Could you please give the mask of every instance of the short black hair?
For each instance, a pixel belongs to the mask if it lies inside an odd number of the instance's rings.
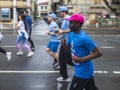
[[[23,11],[26,12],[28,15],[28,11],[26,10]]]
[[[61,11],[64,12],[67,14],[68,14],[68,9],[67,11]]]

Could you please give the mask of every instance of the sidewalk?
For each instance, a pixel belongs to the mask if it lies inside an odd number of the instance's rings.
[[[97,27],[94,25],[90,25],[86,27],[83,27],[83,29],[88,30],[88,29],[93,30],[111,30],[111,29],[115,30],[119,30],[119,29],[117,25],[104,25]]]
[[[86,27],[83,26],[82,28],[86,30],[89,30],[87,29],[92,30],[108,30],[109,29],[120,30],[117,26],[118,25],[103,25],[97,28],[95,25],[90,25]],[[43,19],[37,19],[33,22],[32,26],[35,27],[38,23],[39,20],[41,20]],[[0,31],[5,30],[16,30],[13,28],[3,28],[1,29],[0,27]],[[44,21],[45,20],[43,20],[43,21]],[[47,23],[46,22],[46,24],[47,24]]]

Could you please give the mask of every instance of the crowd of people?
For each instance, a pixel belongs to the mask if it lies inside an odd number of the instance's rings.
[[[84,23],[85,22],[83,14],[75,13],[70,16],[68,14],[68,10],[66,6],[59,6],[58,10],[57,11],[58,15],[57,15],[54,13],[49,13],[48,16],[49,26],[49,30],[45,33],[50,36],[50,38],[47,44],[45,49],[48,54],[53,57],[54,61],[53,66],[55,68],[59,68],[60,72],[60,78],[59,76],[56,80],[59,82],[69,82],[71,81],[71,84],[69,90],[84,90],[82,89],[89,90],[98,90],[98,87],[96,86],[93,74],[94,72],[94,67],[92,61],[92,60],[101,56],[102,56],[102,52],[101,51],[97,45],[86,33],[82,28],[82,26]],[[25,48],[28,52],[28,57],[33,55],[34,53],[35,48],[33,40],[31,38],[32,28],[31,24],[32,24],[30,16],[29,16],[27,11],[24,11],[24,13],[18,15],[18,22],[16,26],[18,33],[16,40],[16,45],[18,49],[18,51],[17,55],[23,55],[23,54],[21,46],[21,42],[23,44]],[[74,67],[75,71],[72,81],[69,77],[67,68],[67,64],[73,67]],[[61,18],[63,18],[63,21],[61,27],[59,27],[55,21],[55,20],[57,17],[58,16]],[[5,54],[8,58],[10,61],[11,52],[8,52],[1,48],[0,47],[0,51]],[[27,43],[27,41],[29,41],[31,45],[31,48]]]
[[[18,16],[18,20],[16,24],[16,28],[18,33],[17,35],[16,42],[16,46],[18,49],[17,55],[19,56],[23,55],[22,47],[21,44],[23,44],[25,48],[28,52],[27,57],[29,57],[33,55],[35,53],[33,51],[35,50],[35,46],[34,43],[31,38],[32,28],[32,22],[31,18],[28,14],[28,11],[26,10],[25,9],[23,13],[19,13]],[[1,47],[0,48],[0,52],[6,55],[7,59],[10,60],[12,56],[12,52],[9,52],[4,49]],[[0,35],[0,42],[1,42],[3,37],[2,32]],[[29,41],[31,45],[31,48],[27,43],[27,41]]]
[[[58,78],[57,79],[58,82],[70,82],[71,81],[71,83],[69,90],[84,90],[82,89],[89,90],[98,90],[98,87],[96,86],[93,74],[94,72],[94,67],[92,61],[92,60],[101,56],[102,56],[102,53],[100,49],[94,41],[82,30],[82,26],[84,23],[85,22],[83,14],[75,13],[70,16],[68,14],[68,10],[66,6],[60,6],[57,11],[60,18],[63,18],[63,21],[61,26],[57,32],[56,33],[56,29],[54,30],[55,27],[57,27],[59,26],[55,23],[56,15],[53,13],[48,14],[48,19],[50,22],[49,31],[45,33],[47,33],[47,35],[50,35],[50,39],[46,47],[46,50],[48,54],[57,60],[57,66],[53,68],[55,68],[59,66],[60,73],[60,77]],[[75,73],[73,77],[72,82],[70,79],[68,73],[67,68],[67,64],[73,66],[75,69]],[[62,37],[58,39],[58,35],[61,35],[62,33]],[[60,46],[59,50],[58,49],[58,45],[60,44]],[[59,52],[57,53],[57,49]]]

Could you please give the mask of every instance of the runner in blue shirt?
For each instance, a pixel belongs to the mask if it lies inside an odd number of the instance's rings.
[[[28,11],[26,10],[25,9],[23,13],[24,15],[24,20],[26,25],[27,23],[27,27],[25,28],[27,28],[27,32],[29,37],[28,36],[28,40],[31,45],[31,47],[30,47],[33,52],[35,49],[34,41],[33,41],[31,37],[32,31],[32,20],[30,16],[28,15]]]
[[[68,37],[67,44],[67,45],[71,47],[72,58],[73,60],[75,71],[75,72],[70,88],[70,90],[84,90],[82,89],[89,90],[98,90],[98,89],[95,84],[94,77],[93,78],[94,68],[92,63],[92,59],[99,57],[102,55],[101,51],[97,46],[95,42],[84,32],[81,28],[84,22],[84,17],[80,14],[74,14],[70,17],[65,19],[70,21],[70,29],[71,31]]]
[[[54,29],[58,29],[59,31],[59,28],[56,22],[54,20],[58,17],[53,13],[49,14],[48,15],[48,21],[50,22],[49,31],[45,33],[48,35],[50,35],[50,39],[46,47],[46,52],[51,56],[57,60],[57,64],[58,62],[58,52],[57,54],[58,47],[60,43],[60,41],[57,36],[58,33],[54,31],[56,30]]]
[[[63,18],[64,18],[63,22],[62,23],[61,27],[59,31],[59,35],[60,33],[62,35],[61,44],[59,52],[59,57],[60,71],[60,77],[56,79],[58,80],[56,81],[63,82],[70,82],[70,79],[68,75],[67,68],[67,64],[72,65],[73,67],[72,59],[70,51],[70,49],[66,44],[66,43],[68,36],[69,31],[70,32],[69,26],[69,22],[70,21],[64,19],[66,18],[71,17],[67,14],[68,12],[68,10],[66,6],[60,6],[58,10],[59,14],[60,17]],[[58,68],[57,66],[56,68]]]

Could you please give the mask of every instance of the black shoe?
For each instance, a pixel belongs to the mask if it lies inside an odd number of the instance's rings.
[[[58,62],[57,61],[54,57],[54,61],[52,65],[54,65]]]
[[[58,62],[53,62],[52,66],[53,65],[54,65]]]
[[[35,49],[35,47],[31,47],[31,51],[34,51]]]
[[[60,65],[58,65],[53,68],[57,69],[60,69]]]
[[[55,69],[59,69],[60,67],[60,66],[57,62],[54,66],[53,64],[53,68]]]

